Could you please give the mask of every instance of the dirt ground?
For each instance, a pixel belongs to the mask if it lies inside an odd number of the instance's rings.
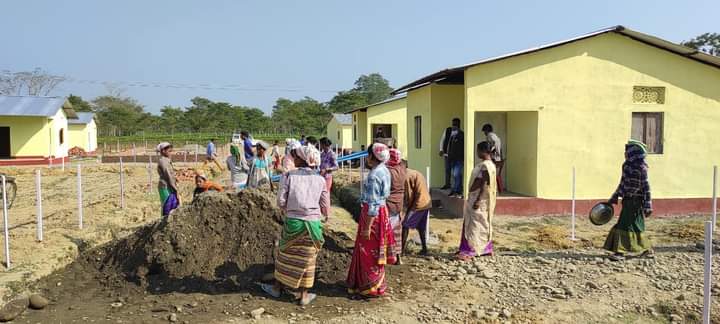
[[[9,170],[11,174],[27,174],[28,180],[19,180],[19,203],[11,211],[11,224],[29,223],[12,229],[13,269],[0,275],[6,296],[39,291],[51,300],[50,307],[40,311],[26,311],[16,323],[70,323],[83,322],[142,323],[166,323],[173,320],[182,323],[409,323],[426,322],[466,323],[489,322],[542,323],[574,322],[583,323],[639,323],[698,322],[702,301],[702,251],[695,246],[702,237],[702,217],[647,219],[648,233],[655,244],[657,256],[654,260],[635,258],[619,263],[609,262],[600,248],[611,225],[595,226],[582,216],[577,223],[577,241],[569,241],[570,220],[565,217],[522,217],[500,216],[493,220],[498,255],[462,264],[451,258],[459,241],[461,219],[448,217],[442,210],[434,210],[430,229],[439,242],[431,247],[432,257],[406,257],[404,265],[388,267],[389,296],[378,300],[358,301],[348,299],[341,281],[318,284],[319,297],[311,306],[299,307],[287,296],[279,300],[268,299],[255,285],[236,287],[219,284],[191,291],[179,289],[157,290],[124,282],[99,282],[93,275],[63,270],[47,275],[73,261],[80,251],[133,233],[131,229],[158,219],[159,204],[155,193],[147,194],[147,169],[129,166],[127,185],[136,189],[128,195],[126,210],[119,209],[116,188],[109,180],[117,176],[117,166],[96,166],[96,172],[87,172],[86,188],[94,184],[96,189],[86,193],[85,230],[77,230],[74,177],[44,169],[46,232],[43,244],[34,241],[34,186],[31,169]],[[345,209],[335,206],[327,229],[355,236],[355,223]],[[715,315],[720,311],[716,301],[712,308]],[[411,245],[411,255],[418,250],[417,245]],[[714,285],[714,296],[720,291],[720,286]],[[712,279],[717,283],[720,277],[716,275]]]

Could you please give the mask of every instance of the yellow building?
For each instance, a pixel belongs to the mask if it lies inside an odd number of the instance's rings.
[[[4,164],[26,164],[33,161],[40,163],[55,162],[67,158],[69,149],[68,120],[78,118],[71,105],[65,98],[55,97],[11,96],[0,96],[0,159],[5,159]]]
[[[330,139],[338,148],[343,149],[352,149],[352,116],[348,114],[333,114],[332,118],[329,122],[327,126],[327,133],[326,137]]]
[[[97,148],[97,125],[94,118],[94,113],[88,112],[77,112],[78,119],[68,119],[68,123],[70,138],[70,148],[77,147],[82,148],[87,153],[95,152]]]
[[[407,150],[407,125],[406,112],[407,104],[405,96],[403,95],[388,99],[384,101],[363,107],[357,108],[351,112],[352,116],[352,147],[354,151],[360,150],[363,145],[366,149],[369,144],[377,140],[388,144],[393,142],[404,155]]]
[[[407,111],[410,165],[417,169],[432,168],[432,186],[441,186],[444,180],[442,158],[438,155],[441,133],[454,117],[460,117],[466,140],[464,182],[466,191],[471,170],[477,161],[474,145],[486,138],[481,129],[486,122],[492,124],[503,142],[505,158],[505,183],[508,190],[518,194],[552,200],[565,200],[571,197],[572,172],[575,167],[577,198],[591,200],[608,199],[620,180],[624,145],[631,137],[648,143],[652,152],[648,159],[652,192],[655,198],[708,198],[711,194],[712,165],[720,164],[720,143],[713,135],[720,127],[720,59],[652,36],[617,26],[560,42],[439,71],[399,88],[395,93],[407,93]]]

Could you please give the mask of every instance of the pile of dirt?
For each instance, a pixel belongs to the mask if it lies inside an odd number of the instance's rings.
[[[182,207],[163,220],[139,229],[134,234],[91,251],[87,251],[77,263],[78,270],[89,267],[96,269],[98,278],[108,286],[115,286],[130,281],[156,292],[184,291],[233,290],[248,288],[273,270],[273,252],[281,231],[282,213],[275,203],[275,196],[271,191],[245,190],[238,193],[224,193],[210,192],[200,195],[190,204]],[[344,280],[350,258],[349,249],[352,245],[350,238],[343,234],[327,231],[325,235],[326,243],[318,259],[318,272],[316,278],[322,284],[333,285]]]

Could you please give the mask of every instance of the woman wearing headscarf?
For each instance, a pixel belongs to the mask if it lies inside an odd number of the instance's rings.
[[[614,261],[622,261],[626,252],[641,252],[643,256],[653,258],[654,254],[649,239],[643,235],[645,228],[644,219],[652,214],[652,204],[650,188],[648,177],[648,166],[645,160],[647,153],[647,149],[644,143],[632,140],[625,145],[625,161],[622,166],[622,176],[619,184],[609,203],[618,204],[618,198],[622,197],[622,209],[618,222],[611,230],[604,244],[605,249],[615,253],[609,258]]]
[[[497,189],[496,167],[491,158],[492,146],[488,141],[478,143],[476,150],[478,156],[482,162],[475,166],[471,174],[469,194],[464,206],[463,213],[463,225],[460,246],[457,254],[458,260],[467,261],[478,255],[483,256],[488,256],[493,254],[493,247],[492,238],[493,234],[492,221],[494,217],[494,211],[496,203]]]
[[[400,243],[402,240],[402,224],[404,217],[404,198],[406,174],[406,168],[401,164],[402,156],[399,150],[393,148],[389,150],[389,158],[386,164],[391,177],[391,185],[390,194],[386,202],[390,217],[390,222],[393,229],[394,239],[396,243],[395,248],[393,252],[396,257],[396,264],[401,264],[402,247]]]
[[[226,163],[231,175],[231,179],[232,185],[236,190],[240,190],[246,187],[248,177],[249,167],[248,163],[244,155],[244,149],[242,145],[238,146],[234,145],[231,145],[230,150],[230,155],[227,159]]]
[[[268,185],[272,191],[273,187],[271,179],[271,169],[270,169],[272,162],[267,153],[268,149],[270,148],[267,142],[259,140],[256,144],[256,157],[251,161],[247,187],[252,188],[257,188]]]
[[[283,172],[287,173],[295,168],[294,159],[291,153],[293,150],[301,146],[300,142],[291,138],[286,139],[285,155],[283,156],[281,165],[282,165]]]
[[[157,171],[159,176],[158,187],[163,217],[167,217],[171,211],[177,208],[180,204],[180,198],[178,194],[177,180],[174,173],[174,168],[172,163],[171,156],[173,146],[168,142],[163,142],[157,145],[156,151],[161,155],[157,164]]]
[[[274,286],[263,284],[262,289],[275,298],[280,297],[283,286],[292,289],[300,289],[300,305],[307,305],[315,299],[316,295],[307,291],[313,286],[317,256],[324,242],[322,221],[329,216],[330,196],[326,188],[324,178],[315,172],[314,165],[308,162],[314,153],[310,147],[300,147],[290,151],[297,168],[283,175],[281,179],[277,200],[278,206],[284,210],[286,216],[281,238],[276,255],[274,276],[276,281]]]
[[[386,282],[385,265],[395,263],[395,257],[393,250],[395,242],[387,211],[386,200],[390,194],[391,177],[385,163],[389,158],[389,151],[386,145],[379,143],[374,143],[368,148],[367,167],[371,169],[368,175],[361,194],[361,201],[362,205],[353,254],[348,274],[347,283],[349,293],[365,297],[378,297],[384,295],[387,287]]]

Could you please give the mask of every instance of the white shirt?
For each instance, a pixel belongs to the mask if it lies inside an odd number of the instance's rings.
[[[487,141],[490,143],[493,150],[491,155],[493,160],[498,162],[503,160],[502,147],[502,142],[500,138],[493,132],[489,132],[487,135]]]

